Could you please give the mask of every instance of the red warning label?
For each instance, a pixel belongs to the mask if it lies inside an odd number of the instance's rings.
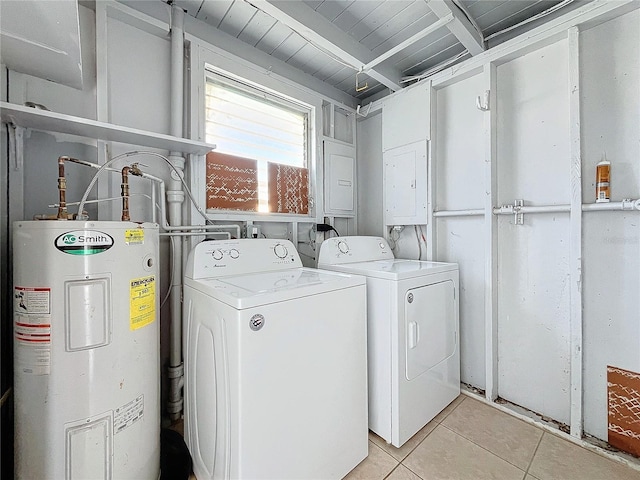
[[[14,325],[15,347],[14,354],[17,367],[24,373],[39,375],[45,375],[50,373],[51,339],[50,288],[44,287],[14,287]]]

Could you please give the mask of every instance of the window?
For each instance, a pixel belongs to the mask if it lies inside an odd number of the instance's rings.
[[[308,173],[310,108],[279,96],[210,72],[207,76],[205,95],[206,105],[206,141],[217,145],[216,150],[207,156],[207,210],[235,210],[280,213],[308,214],[308,199],[309,177]]]

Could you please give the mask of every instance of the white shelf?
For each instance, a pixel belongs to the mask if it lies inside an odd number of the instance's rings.
[[[203,155],[216,148],[216,145],[146,131],[77,117],[0,101],[0,114],[2,121],[22,127],[45,131],[62,133],[103,140],[180,152],[187,154],[194,154]]]

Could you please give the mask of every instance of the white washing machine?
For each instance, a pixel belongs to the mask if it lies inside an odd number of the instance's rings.
[[[395,447],[399,447],[431,420],[460,394],[459,320],[458,315],[458,264],[396,259],[385,239],[378,237],[332,237],[321,244],[318,263],[318,268],[367,276],[369,409],[369,428]]]
[[[340,479],[368,455],[367,411],[366,322],[366,280],[362,277],[304,268],[292,243],[286,240],[244,239],[210,241],[197,244],[188,257],[184,287],[185,439],[192,456],[195,476],[200,479]]]

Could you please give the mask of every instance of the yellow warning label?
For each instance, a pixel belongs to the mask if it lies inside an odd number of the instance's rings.
[[[135,330],[145,326],[154,322],[156,314],[155,309],[155,276],[150,276],[131,280],[130,283],[130,329]]]
[[[144,244],[144,229],[130,229],[125,231],[125,243],[129,245]]]

